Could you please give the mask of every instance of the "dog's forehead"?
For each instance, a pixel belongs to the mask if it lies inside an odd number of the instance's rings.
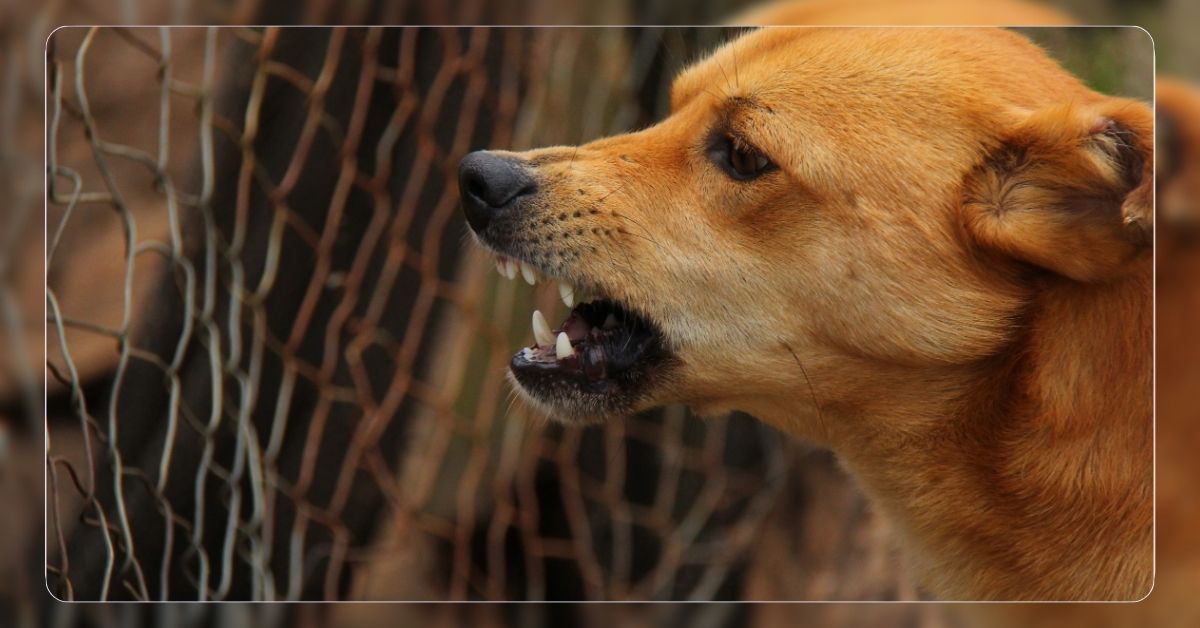
[[[756,96],[769,103],[771,93],[784,94],[793,101],[797,94],[819,92],[850,96],[874,93],[883,98],[897,97],[896,88],[901,85],[913,98],[926,89],[931,97],[952,89],[961,94],[1001,94],[1016,85],[1025,100],[1036,100],[1042,96],[1059,96],[1065,91],[1076,91],[1082,86],[1028,40],[1012,32],[994,28],[816,27],[771,26],[752,30],[722,45],[710,55],[682,71],[673,83],[671,97],[673,111],[695,100],[724,99],[734,96]],[[1040,78],[1038,85],[1030,84],[1029,73],[1021,71],[1022,66]]]
[[[777,49],[804,36],[813,29],[789,28],[766,28],[752,31],[726,43],[706,57],[683,70],[674,80],[671,90],[672,108],[676,110],[700,96],[725,97],[743,95],[748,92],[755,91],[770,79],[770,74],[777,74],[779,66],[769,59]],[[774,69],[763,67],[772,64]]]
[[[857,78],[885,71],[886,67],[904,63],[902,58],[913,54],[908,29],[880,28],[770,26],[750,31],[725,43],[706,57],[688,67],[678,75],[672,87],[672,104],[680,107],[700,96],[727,97],[787,88],[820,81],[827,86],[841,78]],[[872,49],[873,54],[863,54],[864,47]],[[888,63],[881,63],[881,52]]]

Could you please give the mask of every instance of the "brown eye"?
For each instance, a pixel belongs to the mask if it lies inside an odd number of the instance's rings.
[[[760,153],[751,149],[734,146],[730,149],[729,160],[730,166],[740,175],[748,178],[756,175],[766,168],[770,163],[768,159]]]
[[[711,146],[709,150],[710,159],[732,178],[739,180],[749,180],[757,177],[774,167],[773,163],[762,153],[746,143],[727,136],[721,136]]]

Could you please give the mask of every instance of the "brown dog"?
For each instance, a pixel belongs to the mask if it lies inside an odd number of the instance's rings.
[[[577,147],[471,154],[459,170],[465,213],[479,241],[499,256],[503,273],[559,279],[568,306],[590,294],[555,331],[535,313],[535,344],[513,357],[511,376],[523,396],[552,415],[577,420],[605,418],[675,400],[712,416],[734,409],[833,448],[899,530],[927,586],[941,597],[971,599],[1136,599],[1149,592],[1152,576],[1152,112],[1143,104],[1093,93],[1021,36],[995,29],[766,29],[744,35],[684,72],[672,86],[672,116],[650,129]]]

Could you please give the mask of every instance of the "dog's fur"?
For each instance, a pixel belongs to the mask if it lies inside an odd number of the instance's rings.
[[[768,3],[756,6],[730,20],[730,24],[747,25],[817,25],[836,26],[859,25],[915,25],[919,26],[940,25],[993,25],[998,26],[1033,25],[1048,26],[1077,24],[1075,20],[1055,8],[1022,0],[794,0]]]
[[[898,529],[926,586],[939,597],[969,599],[1138,599],[1150,590],[1152,574],[1152,112],[1144,104],[1093,93],[1023,37],[997,29],[767,29],[747,33],[681,74],[672,87],[672,115],[653,128],[580,146],[547,148],[519,154],[538,173],[539,194],[522,209],[546,259],[560,260],[542,271],[603,292],[643,312],[661,328],[675,358],[637,407],[682,400],[707,415],[742,409],[788,432],[832,447]],[[714,134],[732,133],[767,156],[777,168],[751,181],[735,181],[714,165],[706,147]]]

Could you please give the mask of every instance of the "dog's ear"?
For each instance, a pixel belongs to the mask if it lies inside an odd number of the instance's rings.
[[[1031,263],[1078,281],[1102,281],[1120,276],[1132,260],[1149,252],[1152,245],[1153,211],[1153,114],[1149,107],[1135,101],[1112,99],[1095,104],[1058,106],[1017,115],[1009,131],[987,153],[987,157],[967,176],[963,190],[963,224],[970,238],[985,248]]]

